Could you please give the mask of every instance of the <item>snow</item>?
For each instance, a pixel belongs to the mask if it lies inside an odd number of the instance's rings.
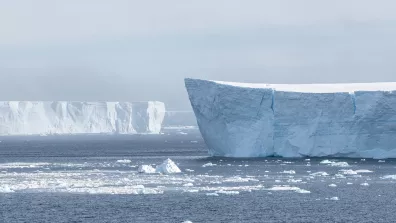
[[[200,131],[209,150],[209,154],[213,156],[242,157],[276,156],[289,157],[302,157],[306,156],[317,157],[331,156],[337,157],[374,158],[378,159],[389,158],[396,158],[396,129],[394,125],[396,118],[396,83],[337,84],[314,84],[292,85],[253,84],[233,83],[192,79],[185,79],[185,84],[193,110],[195,114]]]
[[[141,173],[154,173],[156,172],[156,168],[155,170],[151,165],[141,165],[140,167],[139,165],[138,172]]]
[[[165,112],[165,107],[164,103],[155,101],[143,102],[82,102],[60,101],[5,101],[0,103],[0,135],[37,135],[72,134],[125,134],[148,133],[160,133]]]
[[[181,171],[177,165],[170,159],[168,158],[160,165],[156,167],[156,172],[158,173],[169,174],[176,173],[180,173]]]

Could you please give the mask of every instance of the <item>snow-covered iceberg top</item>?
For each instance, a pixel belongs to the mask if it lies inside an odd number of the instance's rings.
[[[40,135],[63,134],[91,134],[100,133],[123,134],[148,133],[159,133],[161,128],[165,113],[165,107],[164,103],[155,101],[141,102],[80,102],[58,101],[6,101],[0,103],[0,135]]]
[[[191,79],[185,79],[185,83],[191,104],[195,114],[200,131],[209,149],[209,154],[215,156],[246,157],[269,156],[299,157],[304,156],[327,156],[350,157],[381,158],[396,157],[396,83],[320,84],[300,84],[296,85],[274,84],[251,84]]]

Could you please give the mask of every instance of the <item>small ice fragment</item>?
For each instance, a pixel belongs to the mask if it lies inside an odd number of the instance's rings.
[[[120,163],[125,163],[123,164],[131,163],[131,160],[125,159],[121,160],[118,160],[115,162]]]
[[[348,182],[347,181],[347,185],[352,185],[354,183]]]
[[[386,175],[382,177],[380,178],[382,179],[389,179],[396,180],[396,175]]]
[[[337,197],[333,197],[331,198],[330,199],[330,200],[337,201],[340,199]]]
[[[280,173],[290,174],[294,174],[297,173],[293,170],[290,170],[286,171],[286,170]]]
[[[182,186],[186,187],[192,187],[194,185],[191,183],[187,183]]]
[[[331,184],[327,186],[331,187],[337,187],[337,185],[335,184]]]
[[[191,221],[187,220],[185,221],[181,222],[183,223],[193,223]]]
[[[324,160],[319,163],[321,164],[330,164],[334,162],[328,160]]]
[[[366,182],[359,185],[363,186],[368,186],[370,185]]]
[[[203,165],[202,166],[202,167],[206,167],[217,166],[217,164],[214,164],[210,162],[208,163],[207,163]]]
[[[239,194],[239,191],[233,191],[219,190],[220,191],[216,191],[215,193],[220,194],[233,195],[235,195]]]
[[[329,174],[323,171],[318,172],[312,173],[311,172],[310,176],[328,176]]]
[[[141,173],[154,173],[157,171],[150,165],[141,165],[140,167],[139,165],[138,172]]]
[[[363,169],[361,170],[357,170],[354,172],[359,173],[371,173],[374,171]]]
[[[168,158],[160,165],[156,167],[156,172],[166,174],[179,173],[182,171],[179,168],[172,160]]]
[[[384,163],[386,161],[384,160],[378,160],[379,163]]]
[[[310,191],[302,189],[298,189],[296,190],[295,191],[295,192],[300,193],[307,194],[308,193],[312,193]]]
[[[216,193],[206,193],[206,196],[220,196]]]
[[[185,169],[186,172],[194,172],[194,170],[190,169]]]
[[[339,171],[341,172],[345,175],[356,175],[357,173],[357,172],[350,169],[343,169]]]

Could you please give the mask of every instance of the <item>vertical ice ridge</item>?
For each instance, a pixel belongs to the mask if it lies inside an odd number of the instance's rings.
[[[354,108],[353,113],[355,116],[356,112],[356,99],[355,92],[351,92],[350,94],[353,105],[353,110]]]

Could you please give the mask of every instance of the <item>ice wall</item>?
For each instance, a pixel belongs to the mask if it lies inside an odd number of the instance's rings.
[[[281,85],[232,83],[191,79],[185,79],[185,83],[200,131],[209,149],[209,153],[214,156],[245,157],[270,156],[296,157],[307,156],[325,156],[379,158],[396,157],[396,83],[344,84]]]
[[[100,133],[123,134],[150,133],[159,133],[160,131],[165,112],[165,105],[161,102],[152,101],[146,102],[136,102],[132,103],[126,102],[78,102],[56,101],[8,101],[6,102],[0,102],[0,135],[37,135],[60,134],[93,134]]]

